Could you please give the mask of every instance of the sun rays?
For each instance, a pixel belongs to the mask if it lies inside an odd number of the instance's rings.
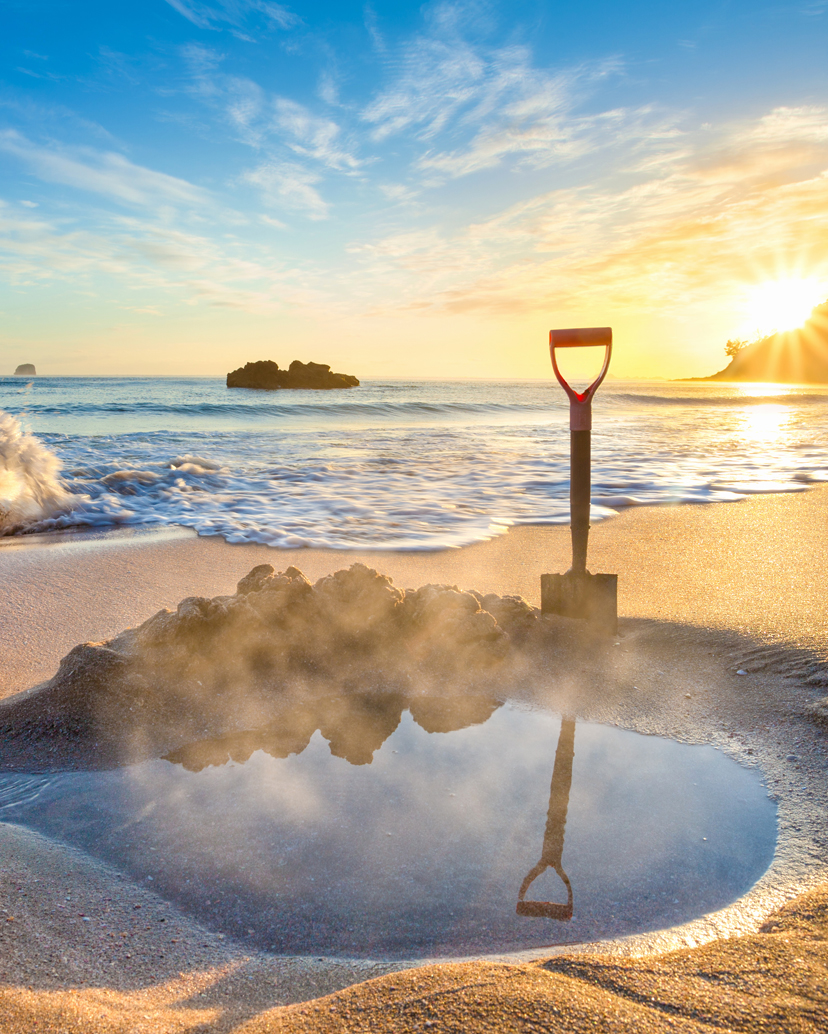
[[[750,318],[757,330],[757,336],[764,336],[801,327],[811,314],[811,310],[825,300],[828,290],[828,285],[814,277],[797,277],[793,276],[763,282],[749,288],[746,292],[746,305]]]

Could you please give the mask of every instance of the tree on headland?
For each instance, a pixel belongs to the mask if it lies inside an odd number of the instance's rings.
[[[733,358],[743,349],[748,345],[748,341],[741,339],[728,339],[725,346],[725,352],[728,357]]]
[[[749,346],[755,346],[773,336],[778,332],[774,331],[770,334],[764,335],[757,329],[754,337],[752,341],[745,339],[729,339],[724,346],[725,353],[729,358],[733,359]]]

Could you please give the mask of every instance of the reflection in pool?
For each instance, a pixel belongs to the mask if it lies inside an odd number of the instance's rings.
[[[710,747],[688,745],[584,723],[546,713],[484,700],[454,701],[350,694],[303,707],[271,729],[193,745],[169,757],[114,771],[0,777],[0,817],[36,828],[116,864],[212,927],[277,953],[406,958],[507,951],[654,929],[684,921],[723,906],[744,893],[769,866],[775,845],[776,811],[758,777]]]
[[[573,893],[571,883],[563,867],[562,859],[566,819],[571,789],[572,770],[574,755],[574,739],[575,721],[563,718],[555,758],[545,833],[540,861],[530,870],[520,887],[516,910],[518,915],[570,920],[573,913]],[[556,872],[566,886],[567,904],[558,904],[553,902],[526,900],[526,894],[531,884],[549,868]]]

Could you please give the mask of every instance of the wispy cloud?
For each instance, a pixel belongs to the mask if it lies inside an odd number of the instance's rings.
[[[540,93],[530,100],[504,106],[497,120],[481,129],[466,146],[450,151],[428,150],[418,161],[418,167],[426,172],[435,171],[454,178],[497,166],[510,157],[518,164],[539,168],[556,164],[562,165],[609,147],[616,146],[625,136],[629,141],[635,138],[651,142],[674,129],[673,118],[646,108],[638,110],[610,110],[592,115],[578,117],[572,113],[573,101],[562,78],[557,90]]]
[[[805,264],[828,271],[823,242],[824,211],[828,210],[828,109],[778,108],[755,120],[665,136],[658,153],[642,157],[627,139],[625,186],[616,164],[613,175],[597,176],[580,185],[550,191],[508,207],[495,216],[451,232],[439,225],[417,232],[402,232],[352,246],[352,252],[362,258],[361,277],[383,284],[377,291],[396,301],[379,305],[377,311],[397,309],[510,314],[588,306],[679,315],[689,306],[706,304],[752,278],[771,277],[781,268]]]
[[[814,106],[788,107],[777,107],[748,127],[736,138],[742,141],[763,144],[777,144],[786,145],[792,140],[822,143],[828,142],[828,114],[824,107]]]
[[[370,37],[375,50],[381,54],[385,54],[387,49],[385,40],[379,29],[377,16],[375,11],[370,5],[366,4],[363,13],[365,27]]]
[[[404,44],[398,61],[388,63],[395,77],[360,113],[376,144],[402,134],[427,146],[418,159],[418,169],[453,178],[498,165],[511,155],[537,166],[573,159],[595,146],[605,121],[614,117],[613,111],[589,117],[575,114],[599,82],[621,71],[619,61],[607,60],[556,72],[536,67],[529,47],[516,45],[490,49],[463,38],[455,4],[441,6],[442,16],[433,18],[434,31]]]
[[[111,78],[125,80],[132,86],[137,86],[141,80],[137,72],[135,59],[129,56],[102,45],[98,51],[100,68]]]
[[[0,149],[22,161],[42,180],[105,196],[123,203],[142,206],[156,206],[160,203],[168,203],[202,206],[210,200],[207,192],[179,178],[132,163],[122,155],[114,152],[101,152],[86,148],[64,149],[56,146],[48,147],[34,143],[13,129],[0,132]]]
[[[274,207],[292,209],[303,213],[313,220],[322,220],[328,217],[329,207],[315,188],[320,179],[318,175],[298,164],[287,162],[266,162],[243,174],[242,180],[260,189],[266,202]]]
[[[153,266],[168,270],[192,272],[203,268],[216,259],[216,247],[209,238],[188,234],[168,228],[161,229],[150,227],[135,235],[124,238],[122,248],[129,251],[146,260]]]
[[[407,186],[401,183],[379,183],[378,186],[382,194],[391,201],[400,202],[412,201],[419,196],[420,191]]]
[[[289,264],[275,261],[268,251],[252,247],[249,243],[218,239],[126,218],[94,231],[70,229],[45,219],[15,215],[0,203],[0,270],[7,281],[19,287],[64,281],[81,291],[92,289],[103,280],[117,280],[136,298],[146,297],[147,302],[127,305],[130,311],[156,312],[165,302],[212,305],[259,313],[271,313],[287,305],[311,305],[322,297],[304,282],[308,278],[295,261]]]
[[[257,187],[267,206],[280,210],[298,212],[314,220],[323,220],[329,217],[330,207],[317,188],[325,172],[354,174],[364,165],[345,139],[340,125],[328,116],[315,113],[310,107],[290,98],[270,93],[248,78],[220,74],[217,70],[221,59],[212,51],[199,47],[188,49],[186,56],[192,72],[193,93],[213,109],[220,111],[233,130],[237,140],[256,151],[259,159],[256,165],[234,177],[237,182]]]
[[[381,24],[366,6],[366,74],[337,54],[332,40],[303,36],[303,51],[277,70],[261,52],[261,79],[255,82],[249,47],[201,30],[292,29],[299,19],[288,7],[263,0],[168,0],[197,39],[176,51],[184,64],[158,87],[173,118],[206,141],[193,165],[211,190],[130,160],[123,142],[96,136],[59,111],[46,118],[0,99],[15,130],[0,131],[0,152],[58,191],[13,183],[14,197],[41,202],[33,212],[20,199],[0,210],[0,259],[6,276],[18,285],[59,278],[88,285],[95,277],[118,277],[136,293],[135,309],[149,309],[164,299],[262,312],[290,303],[350,316],[411,312],[516,315],[583,308],[676,314],[726,294],[729,285],[797,254],[825,264],[824,227],[828,203],[828,111],[817,104],[783,107],[727,124],[697,124],[711,112],[677,111],[656,103],[621,107],[611,88],[626,76],[622,60],[607,56],[573,67],[553,65],[528,43],[519,24],[490,33],[484,24],[495,4],[425,4],[419,31],[400,40],[390,17]],[[127,84],[134,66],[122,55],[101,49],[101,55]],[[52,140],[65,132],[66,138],[91,140],[94,147],[64,146]],[[465,189],[457,180],[484,172]],[[228,210],[247,206],[242,218]]]
[[[333,76],[327,70],[321,74],[317,90],[317,94],[322,101],[329,106],[333,106],[339,104],[339,92],[337,84]]]
[[[824,214],[828,207],[828,109],[778,108],[757,119],[664,133],[653,150],[644,150],[623,119],[608,125],[607,135],[619,148],[612,165],[575,184],[552,189],[507,206],[488,218],[444,221],[426,207],[417,207],[415,218],[429,221],[413,227],[407,213],[392,232],[356,238],[343,259],[331,251],[311,265],[276,257],[291,237],[269,235],[259,246],[217,230],[190,232],[135,215],[115,218],[95,232],[57,223],[16,205],[0,209],[0,259],[6,279],[23,286],[57,278],[81,285],[98,277],[117,277],[136,292],[136,307],[157,306],[162,298],[253,312],[272,312],[287,304],[347,315],[422,313],[512,317],[544,311],[629,311],[682,319],[754,278],[773,276],[779,266],[805,258],[812,273],[824,260]],[[265,207],[275,211],[257,220],[282,231],[281,212],[294,210],[318,222],[331,214],[319,190],[320,176],[298,162],[266,160],[242,175],[244,181],[261,192]],[[387,192],[393,198],[402,192],[393,186]]]
[[[227,77],[212,83],[212,99],[224,107],[227,119],[243,143],[258,149],[266,142],[267,131],[266,118],[268,103],[268,98],[264,90],[251,80],[239,77]]]
[[[274,125],[280,133],[284,134],[292,150],[301,155],[312,158],[333,169],[356,169],[360,163],[357,159],[340,145],[341,129],[333,120],[314,115],[305,106],[286,98],[278,97],[275,101]]]
[[[379,93],[362,112],[363,119],[373,127],[373,139],[380,141],[405,131],[416,131],[423,138],[432,137],[446,126],[456,113],[475,99],[486,76],[486,63],[471,46],[435,39],[416,40],[406,49],[397,82]]]
[[[167,0],[167,3],[197,27],[207,29],[215,29],[225,24],[235,28],[240,28],[246,24],[251,17],[258,17],[270,24],[286,30],[301,24],[299,16],[283,5],[264,0],[217,0],[212,4],[204,3],[199,0]]]
[[[95,240],[94,235],[82,231],[58,232],[55,226],[46,219],[17,215],[0,204],[0,263],[5,280],[19,287],[30,285],[58,277],[71,277],[73,282],[91,268],[99,268],[103,253],[112,251],[103,240]]]
[[[252,80],[243,77],[210,75],[217,62],[212,52],[202,53],[201,47],[190,60],[195,70],[196,92],[214,106],[221,107],[242,142],[257,149],[274,152],[281,147],[330,169],[344,171],[357,169],[361,163],[344,142],[341,126],[326,115],[316,114],[307,106],[291,98],[270,94]]]

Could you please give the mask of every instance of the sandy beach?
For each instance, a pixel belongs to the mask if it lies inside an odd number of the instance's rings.
[[[779,805],[779,841],[772,869],[744,899],[727,909],[679,928],[572,952],[424,967],[393,973],[400,965],[278,958],[256,953],[204,929],[151,892],[81,854],[14,825],[0,825],[4,863],[0,880],[0,1029],[11,1031],[521,1030],[704,1030],[713,1024],[736,1030],[817,1030],[827,1005],[828,838],[823,827],[828,781],[825,723],[818,709],[828,684],[828,574],[826,528],[828,489],[755,498],[731,505],[634,509],[592,528],[589,567],[618,574],[622,647],[610,658],[612,642],[591,647],[569,688],[579,717],[693,742],[713,743],[745,765],[758,766]],[[8,698],[52,677],[61,658],[77,643],[103,641],[187,597],[227,594],[257,564],[299,568],[312,580],[359,561],[390,575],[401,588],[440,583],[522,597],[538,606],[540,572],[566,570],[570,557],[568,528],[524,526],[487,543],[439,553],[369,553],[274,550],[173,532],[4,541],[0,547],[1,697]]]
[[[0,438],[0,1034],[828,1034],[828,77],[828,3],[578,4],[451,0],[323,5],[282,0],[176,0],[131,4],[3,3]]]

